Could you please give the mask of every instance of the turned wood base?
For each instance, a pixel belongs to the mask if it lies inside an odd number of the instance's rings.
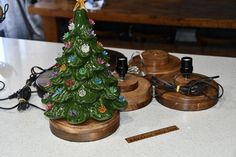
[[[136,66],[147,75],[144,77],[151,81],[151,77],[154,76],[164,79],[168,79],[168,78],[172,77],[178,73],[180,68],[180,59],[175,56],[171,55],[164,51],[160,50],[145,50],[145,51],[140,54],[142,55],[144,64],[140,64],[142,63],[142,60],[139,55],[135,56],[129,61],[129,65],[132,66]]]
[[[150,82],[146,79],[145,78],[130,74],[126,74],[125,80],[121,81],[118,82],[118,87],[120,90],[122,95],[124,96],[128,103],[128,105],[125,111],[130,111],[139,109],[143,107],[144,107],[150,103],[152,99],[151,90],[151,86]],[[114,76],[117,77],[117,75]]]
[[[207,109],[212,107],[216,104],[218,100],[209,100],[207,99],[203,96],[192,97],[188,96],[184,96],[178,93],[170,93],[168,94],[163,94],[165,95],[157,99],[157,101],[163,105],[169,108],[178,110],[187,111],[198,111]]]
[[[50,120],[50,128],[52,133],[56,136],[62,139],[74,142],[85,142],[98,140],[106,137],[110,135],[115,132],[118,128],[120,123],[120,115],[118,111],[114,112],[114,113],[112,118],[106,121],[101,121],[103,122],[93,120],[89,120],[86,122],[79,125],[72,125],[68,123],[64,120]]]
[[[218,101],[218,99],[210,99],[204,95],[196,96],[188,96],[175,92],[167,92],[161,95],[159,94],[163,92],[163,90],[161,89],[157,89],[156,91],[159,95],[160,96],[156,96],[157,101],[163,105],[169,108],[178,110],[187,111],[195,111],[204,110],[209,108],[215,105]],[[206,77],[206,76],[198,74],[193,74],[188,80],[184,80],[184,79],[182,76],[178,79],[176,80],[177,84],[183,85],[190,81],[190,80],[197,79],[204,77]],[[213,89],[211,88],[209,88],[205,91],[208,96],[213,96],[217,94],[217,92]],[[216,87],[217,87],[217,85],[215,81],[213,80],[209,82]]]

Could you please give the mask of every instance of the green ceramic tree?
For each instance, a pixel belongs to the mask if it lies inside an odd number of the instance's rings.
[[[48,110],[44,114],[51,119],[66,119],[71,124],[79,124],[84,122],[89,119],[94,119],[100,121],[107,120],[111,118],[115,110],[122,110],[126,107],[127,103],[124,97],[120,95],[120,93],[117,87],[117,81],[111,73],[110,68],[108,63],[109,59],[109,55],[104,49],[101,43],[97,41],[93,29],[94,22],[90,19],[88,19],[87,12],[84,6],[84,1],[80,0],[76,5],[74,12],[74,17],[69,26],[69,32],[65,33],[63,38],[65,45],[63,49],[63,53],[61,57],[56,58],[57,63],[53,70],[53,75],[46,87],[47,93],[41,101],[48,106]]]

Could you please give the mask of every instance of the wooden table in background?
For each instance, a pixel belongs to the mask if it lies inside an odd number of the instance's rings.
[[[91,12],[89,12],[89,17],[97,21],[118,22],[141,24],[148,24],[169,26],[186,27],[213,28],[236,29],[236,1],[234,0],[174,0],[147,0],[149,1],[141,0],[105,0],[105,4],[102,10]],[[73,8],[76,0],[39,0],[36,4],[29,7],[29,13],[41,15],[43,19],[43,24],[45,36],[45,41],[59,41],[58,33],[57,18],[72,18],[73,14]]]

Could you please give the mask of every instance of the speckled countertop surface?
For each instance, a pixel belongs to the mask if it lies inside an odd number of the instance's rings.
[[[165,107],[160,104],[154,99],[149,105],[141,109],[130,112],[121,112],[120,128],[112,135],[104,139],[92,142],[71,142],[65,141],[54,136],[49,129],[48,119],[44,116],[42,111],[33,108],[21,113],[16,110],[6,111],[0,110],[0,157],[76,157],[80,156],[93,157],[97,156],[102,157],[110,156],[115,157],[127,156],[128,157],[151,157],[155,156],[168,157],[236,157],[236,90],[236,58],[215,57],[209,56],[178,54],[172,53],[178,57],[189,56],[193,57],[194,63],[194,71],[208,76],[221,75],[217,81],[225,88],[225,94],[214,107],[206,110],[195,112],[186,112],[173,110]],[[24,85],[25,81],[29,76],[31,67],[36,65],[47,68],[54,64],[59,52],[62,52],[62,44],[56,43],[23,40],[0,38],[0,79],[6,83],[6,88],[0,92],[0,98],[4,97],[17,90]],[[180,130],[128,144],[124,138],[138,134],[170,126],[177,125]],[[16,104],[17,100],[0,101],[0,106],[10,107]],[[39,98],[35,93],[29,101],[43,107]],[[129,58],[135,50],[117,49],[113,49],[125,54]]]

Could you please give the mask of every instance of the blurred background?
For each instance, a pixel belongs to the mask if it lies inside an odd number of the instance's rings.
[[[0,36],[4,37],[13,38],[25,39],[40,40],[44,40],[43,35],[42,24],[41,17],[38,15],[32,15],[28,13],[28,6],[32,4],[30,0],[0,0],[0,4],[4,11],[4,5],[7,4],[9,5],[9,8],[6,14],[6,16],[5,20],[1,23],[0,24]]]

